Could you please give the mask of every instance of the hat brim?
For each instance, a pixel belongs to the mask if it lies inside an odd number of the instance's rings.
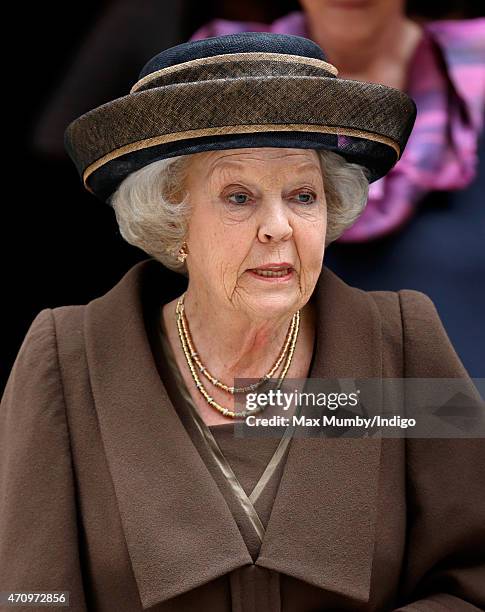
[[[263,76],[181,83],[139,91],[107,103],[81,116],[70,124],[65,133],[65,145],[87,189],[105,201],[127,175],[152,162],[169,157],[211,150],[254,147],[324,148],[342,154],[347,160],[364,165],[371,182],[385,175],[398,160],[404,148],[415,120],[416,110],[414,102],[403,92],[383,85],[328,77],[304,76]]]

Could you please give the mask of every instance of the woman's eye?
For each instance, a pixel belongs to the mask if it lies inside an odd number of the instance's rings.
[[[240,205],[248,203],[246,202],[248,201],[243,198],[248,198],[250,197],[246,194],[242,192],[238,192],[233,194],[229,196],[230,201],[235,204]],[[231,198],[236,198],[236,200],[231,200]]]
[[[229,201],[236,205],[243,205],[248,203],[250,199],[249,195],[243,192],[237,192],[228,196]],[[312,204],[315,200],[315,194],[308,192],[301,192],[295,197],[302,198],[297,201],[302,204]]]
[[[299,197],[303,196],[304,199],[298,201],[304,204],[312,204],[315,199],[315,198],[314,194],[306,192],[302,192],[297,195],[297,197]]]

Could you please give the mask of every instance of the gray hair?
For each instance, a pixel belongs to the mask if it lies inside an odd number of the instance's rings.
[[[108,200],[115,212],[121,235],[127,242],[141,249],[170,269],[187,275],[186,263],[180,263],[176,258],[187,233],[191,210],[189,195],[183,188],[189,168],[191,155],[183,155],[154,162],[132,173],[124,179],[112,196]],[[366,204],[368,195],[368,181],[365,168],[359,165],[347,162],[342,156],[327,150],[317,149],[321,167],[327,205],[327,221],[326,246],[337,239],[347,228],[351,226],[362,212]]]

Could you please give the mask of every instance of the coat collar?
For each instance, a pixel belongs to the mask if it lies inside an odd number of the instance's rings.
[[[133,570],[144,610],[254,562],[221,493],[199,455],[171,403],[154,362],[144,320],[144,303],[155,298],[167,303],[180,293],[168,290],[172,281],[180,286],[180,275],[168,271],[152,258],[134,265],[110,291],[86,305],[85,338],[89,372],[102,438],[114,486]],[[377,485],[380,457],[380,439],[294,439],[291,444],[285,469],[256,564],[301,579],[316,586],[364,602],[369,598],[377,499]],[[316,347],[312,378],[376,378],[382,376],[380,319],[376,306],[366,293],[348,286],[324,267],[314,293],[318,313]]]

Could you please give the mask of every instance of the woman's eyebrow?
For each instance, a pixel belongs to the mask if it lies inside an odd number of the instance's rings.
[[[231,170],[240,174],[247,173],[249,177],[254,177],[251,171],[247,169],[247,165],[243,161],[235,160],[225,160],[218,163],[216,162],[213,167],[209,171],[208,176],[212,177],[217,170],[222,174]],[[304,174],[312,174],[321,178],[322,174],[320,167],[311,162],[306,162],[308,163],[298,164],[291,172],[292,176]]]
[[[235,170],[239,171],[244,169],[248,166],[243,161],[239,160],[230,160],[224,159],[226,160],[217,160],[212,166],[209,170],[209,176],[212,176],[216,171],[223,172],[221,171]]]

